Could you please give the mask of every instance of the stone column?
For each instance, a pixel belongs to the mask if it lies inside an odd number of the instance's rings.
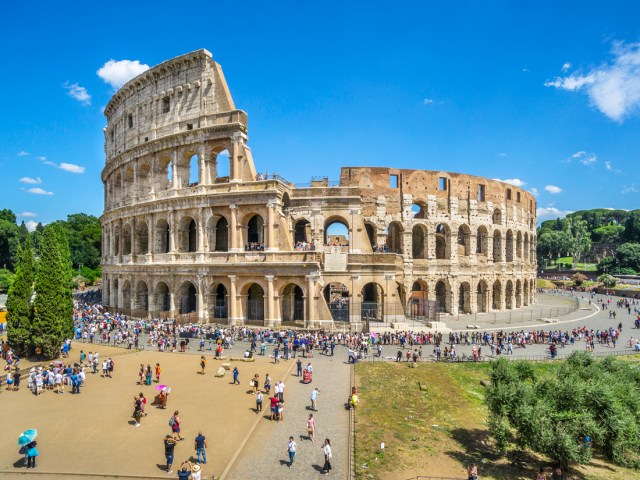
[[[267,312],[265,319],[267,326],[273,327],[275,323],[275,319],[274,304],[275,306],[274,297],[274,287],[273,282],[275,277],[272,275],[266,275],[265,277],[267,281]]]
[[[305,327],[308,328],[312,327],[316,316],[315,313],[316,308],[315,301],[315,281],[316,279],[314,275],[306,275],[307,285],[307,313],[306,318]]]
[[[235,325],[240,323],[240,319],[238,318],[236,285],[237,276],[233,275],[229,275],[230,285],[228,297],[228,309],[229,325]]]
[[[169,250],[170,253],[177,253],[177,241],[178,229],[175,211],[171,210],[170,213],[170,222],[171,222],[170,226],[169,243],[170,241]]]
[[[237,252],[242,250],[238,245],[238,237],[237,212],[237,206],[233,204],[229,205],[230,213],[230,245],[229,252]]]
[[[240,171],[240,152],[243,144],[242,137],[240,133],[233,133],[231,140],[231,151],[229,152],[230,156],[230,177],[229,182],[232,183],[241,181]]]
[[[198,321],[202,323],[205,319],[205,314],[206,310],[205,310],[203,290],[204,288],[204,280],[202,276],[198,276],[197,300],[197,311]]]
[[[493,262],[493,242],[494,238],[492,234],[488,232],[487,243],[487,253],[486,251],[487,260],[489,263]]]
[[[172,167],[172,189],[176,189],[180,188],[179,180],[178,167],[178,153],[177,149],[174,149],[173,153],[173,157],[171,161]]]
[[[170,302],[169,304],[171,315],[175,316],[176,315],[176,311],[175,300],[176,295],[174,292],[170,292],[169,294],[169,298]]]
[[[198,151],[198,158],[199,162],[198,166],[199,176],[198,181],[198,185],[209,185],[209,180],[207,177],[206,161],[205,156],[205,150],[202,146]]]
[[[278,247],[276,243],[275,236],[275,230],[274,226],[276,202],[274,200],[270,200],[267,204],[267,246],[266,251],[278,251]]]
[[[205,239],[204,215],[201,209],[198,214],[197,229],[197,252],[200,253],[204,252],[204,237]]]

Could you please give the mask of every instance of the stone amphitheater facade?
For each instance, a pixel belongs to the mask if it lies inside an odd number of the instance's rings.
[[[315,327],[334,323],[359,329],[368,322],[401,325],[409,318],[431,322],[437,316],[516,309],[535,302],[536,203],[531,194],[512,185],[480,177],[449,172],[370,167],[342,167],[339,183],[320,177],[305,185],[294,185],[278,175],[257,173],[247,139],[247,113],[236,108],[220,67],[204,49],[166,61],[131,80],[115,94],[106,108],[104,188],[103,241],[103,303],[142,316],[187,316],[202,322],[262,325],[294,324]]]

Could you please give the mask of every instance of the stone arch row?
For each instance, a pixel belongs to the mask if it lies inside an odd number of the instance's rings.
[[[414,199],[411,208],[411,215],[414,220],[422,220],[431,218],[436,216],[436,212],[432,210],[430,213],[428,206],[428,202],[416,199]],[[489,212],[488,221],[495,227],[505,226],[505,220],[509,217],[508,212],[515,210],[517,214],[518,209],[514,206],[510,207],[505,207],[505,209],[498,207],[494,207],[492,211]],[[526,223],[531,229],[535,229],[534,216],[526,210],[525,211]],[[523,222],[525,218],[522,218]]]
[[[428,307],[427,302],[435,302],[436,312],[454,314],[485,313],[524,307],[534,304],[536,295],[535,280],[531,278],[501,279],[481,279],[474,282],[465,280],[456,283],[454,288],[447,278],[442,278],[429,282],[418,277],[412,284],[408,315],[419,316],[419,312],[424,312]]]

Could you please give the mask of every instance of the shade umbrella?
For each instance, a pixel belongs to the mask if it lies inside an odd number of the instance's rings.
[[[161,390],[167,387],[166,385],[162,384],[160,385],[158,385],[154,388],[157,390]]]
[[[33,429],[29,429],[24,432],[19,436],[18,443],[19,446],[23,446],[28,444],[34,441],[34,440],[37,436],[37,430]]]

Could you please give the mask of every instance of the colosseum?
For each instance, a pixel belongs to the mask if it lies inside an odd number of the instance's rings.
[[[309,184],[293,184],[278,174],[257,171],[248,141],[248,113],[236,108],[221,68],[203,48],[164,62],[132,79],[115,94],[106,107],[104,188],[103,241],[103,304],[145,317],[184,316],[194,321],[241,325],[325,327],[338,325],[355,329],[378,325],[400,328],[409,321],[427,323],[451,315],[516,309],[535,302],[536,202],[530,193],[500,181],[450,172],[371,167],[342,167],[339,181],[329,181],[327,177],[313,177]]]

